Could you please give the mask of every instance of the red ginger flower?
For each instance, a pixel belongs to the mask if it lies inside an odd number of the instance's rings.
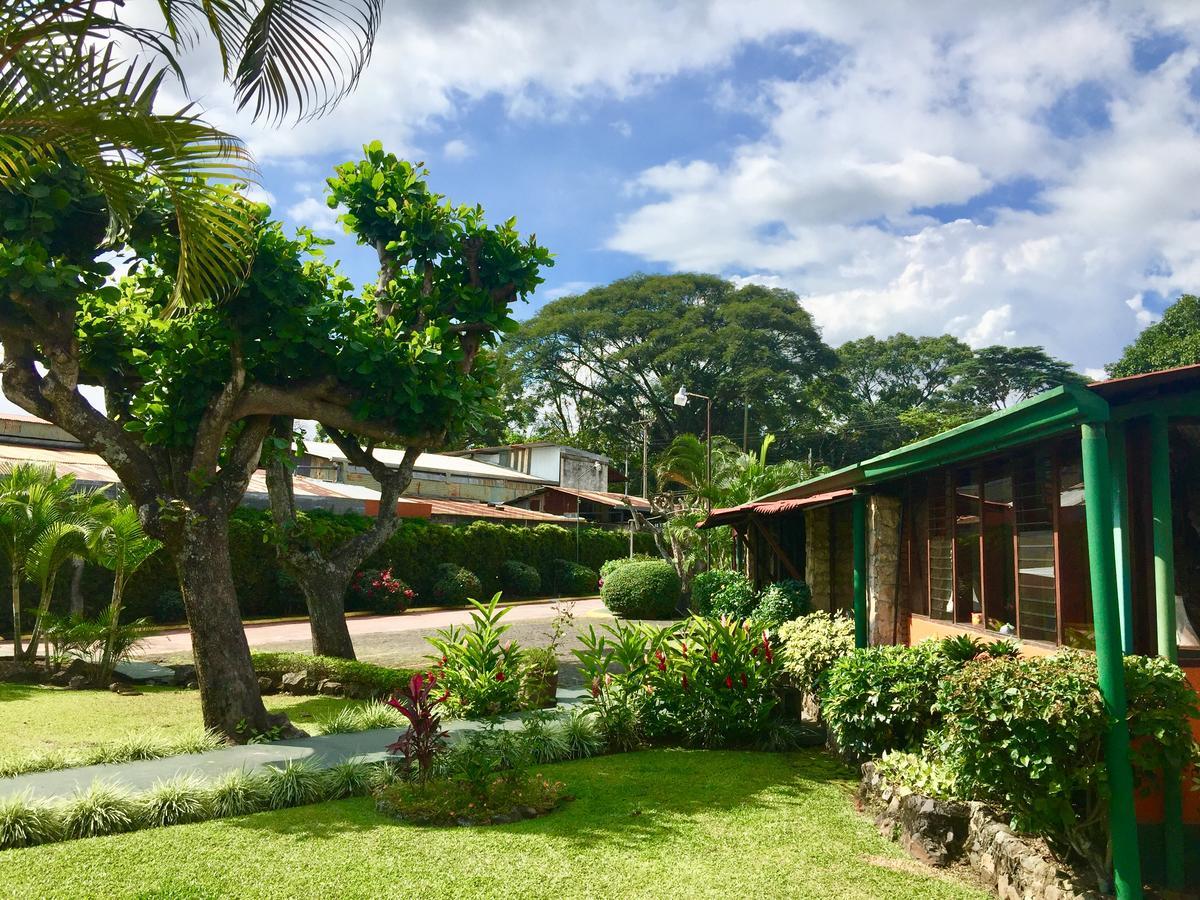
[[[745,689],[747,686],[747,676],[744,671],[740,676],[740,680],[742,688]]]
[[[498,671],[495,677],[496,682],[501,682],[505,681],[506,677],[503,671]]]
[[[727,689],[732,689],[733,685],[731,676],[726,676],[725,682]]]
[[[713,650],[711,653],[711,661],[714,663],[718,662],[719,657],[717,651]]]
[[[686,691],[689,687],[689,681],[685,673],[682,678],[682,686]]]

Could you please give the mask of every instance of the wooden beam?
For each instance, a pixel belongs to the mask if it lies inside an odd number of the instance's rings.
[[[774,537],[764,525],[756,514],[752,513],[751,520],[758,530],[760,534],[783,564],[793,579],[800,581],[804,580],[790,559],[784,552]]]

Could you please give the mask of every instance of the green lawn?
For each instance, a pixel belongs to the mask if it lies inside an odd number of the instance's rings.
[[[214,897],[625,898],[629,897],[874,898],[986,898],[983,891],[912,862],[852,808],[852,774],[818,751],[784,754],[655,750],[543,767],[566,783],[576,799],[554,815],[510,825],[478,828],[425,828],[399,824],[376,813],[370,800],[356,799],[226,820],[0,853],[0,897]]]
[[[142,696],[124,696],[105,691],[74,691],[46,686],[0,683],[0,756],[113,742],[133,732],[153,731],[160,734],[177,735],[195,732],[202,726],[198,691],[158,686],[141,688]],[[326,717],[350,701],[325,697],[295,697],[280,695],[264,698],[269,710],[287,712],[298,726],[310,731],[315,717]]]

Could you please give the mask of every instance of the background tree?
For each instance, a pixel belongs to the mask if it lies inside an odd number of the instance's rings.
[[[956,378],[952,393],[960,399],[990,411],[995,411],[1062,384],[1087,384],[1087,379],[1073,370],[1070,364],[1049,356],[1042,347],[1031,346],[1013,347],[995,345],[978,349],[965,361],[956,367]]]
[[[1169,368],[1200,363],[1200,297],[1186,293],[1166,309],[1161,320],[1143,330],[1133,342],[1125,348],[1120,359],[1105,368],[1111,377],[1129,376]]]
[[[400,523],[396,502],[411,480],[413,466],[421,449],[440,445],[448,435],[475,426],[486,413],[486,402],[498,383],[495,354],[485,349],[503,331],[515,327],[509,304],[526,296],[540,282],[539,269],[552,264],[549,253],[532,238],[522,241],[512,219],[496,227],[486,225],[481,207],[453,206],[427,188],[423,172],[372,145],[363,161],[341,165],[329,183],[329,206],[346,208],[341,221],[377,254],[381,273],[371,298],[375,320],[406,335],[437,335],[433,344],[424,351],[442,362],[436,371],[426,366],[422,404],[410,423],[402,464],[387,466],[374,457],[375,441],[363,441],[340,423],[320,422],[351,463],[364,469],[381,485],[380,507],[370,528],[332,546],[309,539],[297,516],[289,468],[283,455],[276,453],[268,469],[268,482],[281,562],[301,588],[309,608],[314,652],[353,659],[354,651],[344,616],[344,596],[358,567],[393,534]],[[359,371],[383,392],[411,391],[412,371],[383,367],[382,360],[370,356]],[[277,422],[277,437],[291,437],[292,422]]]
[[[703,432],[704,404],[674,407],[670,397],[681,386],[713,397],[713,433],[741,440],[744,410],[749,403],[752,439],[769,430],[784,436],[815,426],[814,390],[837,361],[793,292],[751,284],[740,288],[718,277],[698,274],[637,275],[547,304],[503,345],[538,416],[534,431],[539,436],[553,435],[620,458],[641,438],[639,420],[652,419],[652,441],[661,447],[679,434]]]

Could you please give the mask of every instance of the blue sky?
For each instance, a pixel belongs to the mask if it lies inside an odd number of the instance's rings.
[[[988,12],[933,0],[904,8],[892,3],[668,2],[475,4],[459,1],[388,8],[373,62],[354,95],[327,118],[280,130],[233,114],[227,90],[199,55],[191,82],[213,121],[249,139],[277,216],[335,234],[321,191],[326,173],[370,139],[429,166],[433,187],[458,202],[480,202],[495,220],[513,215],[557,255],[557,264],[522,317],[546,301],[638,271],[703,270],[794,290],[832,343],[869,334],[952,332],[972,343],[1039,344],[1094,373],[1181,292],[1200,288],[1200,15],[1178,6],[1038,3]],[[341,238],[336,253],[358,281],[373,277],[373,259]]]

